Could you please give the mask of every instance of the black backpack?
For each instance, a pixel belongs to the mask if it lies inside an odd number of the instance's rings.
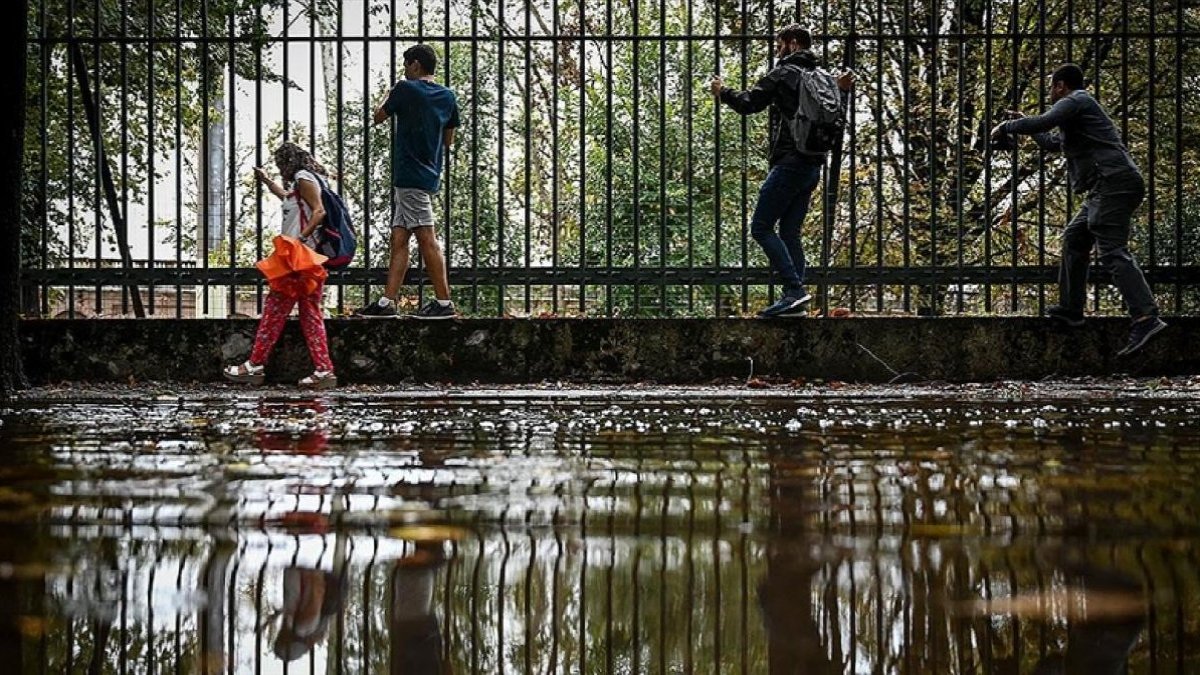
[[[787,121],[798,153],[803,156],[822,159],[842,138],[846,123],[846,105],[833,74],[821,68],[805,68],[793,65],[789,67],[799,74],[797,85],[798,97],[796,114]]]
[[[340,269],[350,265],[356,252],[357,238],[347,209],[341,197],[331,189],[323,178],[318,176],[322,202],[326,215],[314,234],[315,244],[314,250],[328,258],[323,265],[328,269]]]

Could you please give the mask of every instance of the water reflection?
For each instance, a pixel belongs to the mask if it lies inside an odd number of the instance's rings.
[[[357,400],[263,401],[247,400],[15,408],[2,414],[0,589],[12,599],[0,620],[18,632],[17,658],[35,672],[150,672],[1025,673],[1200,672],[1197,562],[1200,428],[1189,404],[914,404],[901,401],[801,404],[713,401],[703,405],[474,403],[415,406]]]

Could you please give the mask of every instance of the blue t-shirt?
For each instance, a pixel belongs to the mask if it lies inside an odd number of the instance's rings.
[[[443,133],[445,129],[458,127],[460,123],[458,106],[455,94],[444,86],[424,80],[400,80],[391,91],[384,105],[384,110],[394,118],[393,163],[393,183],[394,187],[420,189],[433,192],[438,191],[443,157]]]

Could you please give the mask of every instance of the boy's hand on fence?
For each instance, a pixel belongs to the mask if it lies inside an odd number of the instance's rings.
[[[1013,120],[1020,119],[1025,117],[1024,113],[1016,110],[1007,110],[1004,114],[1006,120]]]
[[[710,89],[713,96],[719,99],[723,86],[723,80],[718,76],[714,76],[710,83]]]
[[[855,79],[855,75],[854,71],[847,69],[840,74],[837,79],[837,85],[840,90],[848,92],[852,90]]]

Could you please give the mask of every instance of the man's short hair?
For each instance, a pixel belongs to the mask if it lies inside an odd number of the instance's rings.
[[[777,34],[777,38],[786,42],[795,41],[799,43],[802,48],[807,49],[812,46],[812,37],[810,31],[806,28],[799,24],[795,23],[782,28]]]
[[[1053,73],[1051,77],[1051,84],[1062,81],[1071,90],[1084,89],[1084,74],[1081,68],[1077,65],[1073,63],[1066,63],[1059,66]]]
[[[419,63],[425,75],[430,75],[434,74],[437,64],[437,56],[433,49],[428,45],[420,44],[407,49],[403,54],[403,59],[405,64],[415,61]]]

